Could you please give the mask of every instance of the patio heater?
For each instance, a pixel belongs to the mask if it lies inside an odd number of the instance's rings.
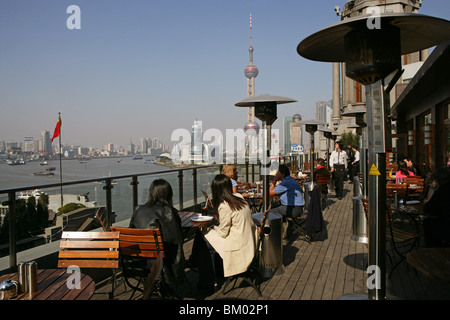
[[[305,120],[305,121],[298,122],[305,125],[305,131],[309,133],[310,135],[310,179],[309,190],[304,190],[307,191],[313,191],[314,187],[314,178],[313,180],[314,174],[314,135],[317,130],[318,132],[318,126],[321,125],[326,125],[325,123],[314,120]]]
[[[322,132],[323,132],[324,136],[327,140],[327,149],[326,156],[327,161],[326,161],[328,164],[327,163],[327,168],[329,168],[329,159],[330,153],[329,151],[330,147],[330,140],[333,139],[333,132],[332,130],[327,128],[323,128],[323,129],[318,130]]]
[[[263,179],[263,207],[264,213],[268,208],[270,203],[269,190],[270,153],[271,149],[271,126],[277,118],[277,105],[282,104],[291,103],[297,101],[290,98],[279,96],[265,94],[261,95],[257,95],[249,97],[235,104],[238,107],[255,107],[255,117],[262,121],[263,131],[264,135],[262,143],[262,151],[261,158],[262,169],[261,171]]]
[[[292,117],[293,127],[300,127],[300,131],[301,129],[301,125],[300,123],[303,118],[302,116],[298,114],[294,114]],[[300,155],[298,150],[295,155],[295,162],[297,166],[300,166]],[[300,140],[300,145],[301,143],[301,138]],[[285,151],[286,153],[288,152],[286,151]]]
[[[346,76],[366,86],[366,98],[368,137],[369,183],[368,193],[370,214],[369,221],[369,267],[374,267],[375,281],[368,284],[368,298],[372,300],[386,299],[385,232],[385,223],[386,177],[385,172],[386,160],[386,148],[389,142],[385,135],[389,130],[388,116],[390,112],[390,107],[386,102],[387,93],[384,84],[384,80],[389,74],[396,73],[395,79],[399,79],[397,74],[401,72],[401,55],[412,53],[431,47],[450,39],[450,22],[446,20],[418,14],[406,13],[385,13],[373,15],[365,15],[343,20],[311,35],[299,43],[297,51],[300,56],[311,60],[329,62],[346,62]],[[394,86],[392,81],[389,87]]]

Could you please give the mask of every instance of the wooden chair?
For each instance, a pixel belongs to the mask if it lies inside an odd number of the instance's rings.
[[[106,211],[104,207],[100,207],[97,211],[95,217],[98,220],[104,231],[109,231],[109,229],[107,225],[106,218]]]
[[[322,210],[326,207],[327,203],[328,190],[328,186],[330,179],[330,175],[317,174],[315,177],[316,181],[315,182],[320,186],[321,198],[321,204]]]
[[[388,177],[390,173],[395,176],[395,175],[398,170],[398,164],[386,164],[386,174]]]
[[[397,208],[400,201],[401,200],[406,200],[407,194],[407,184],[386,184],[386,198],[387,202],[393,205],[393,208]]]
[[[422,193],[424,189],[424,178],[419,176],[409,176],[405,178],[405,182],[408,188],[407,193],[407,200],[417,200]]]
[[[303,170],[306,171],[310,171],[311,167],[311,166],[310,162],[305,162],[303,165]]]
[[[115,274],[119,266],[119,232],[63,232],[61,238],[59,255],[58,268],[67,268],[74,265],[80,268],[97,268],[106,269],[110,268],[112,271],[112,290],[110,294],[110,298],[114,297]]]
[[[401,215],[394,218],[389,203],[386,203],[386,242],[391,244],[392,249],[400,258],[400,260],[394,264],[390,254],[387,249],[386,252],[392,267],[388,277],[391,277],[394,270],[406,257],[407,253],[417,246],[420,238],[419,230],[415,220],[408,215]],[[368,199],[362,198],[362,201],[366,218],[369,219],[369,203]]]
[[[164,251],[162,239],[159,229],[145,229],[125,228],[112,226],[110,230],[120,232],[119,242],[120,262],[121,270],[126,283],[133,291],[130,300],[136,291],[143,292],[143,300],[148,300],[159,284],[164,287],[164,282],[161,275],[162,275]],[[147,278],[143,289],[139,287],[143,278]],[[154,261],[149,269],[148,259],[153,259]],[[137,285],[132,284],[130,279],[137,279]]]
[[[250,183],[246,182],[237,182],[238,184],[238,192],[249,192],[252,187]]]

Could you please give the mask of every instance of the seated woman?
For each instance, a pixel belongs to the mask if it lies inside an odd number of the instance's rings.
[[[302,213],[305,202],[303,197],[302,190],[300,186],[295,179],[291,177],[288,167],[284,165],[280,165],[278,171],[270,188],[269,193],[270,196],[280,195],[281,206],[271,209],[271,212],[281,214],[282,216],[293,217],[299,217]],[[277,184],[278,181],[282,181],[278,185]]]
[[[238,187],[237,178],[238,180],[238,174],[236,165],[232,164],[225,164],[223,168],[221,173],[225,175],[230,178],[232,185],[232,189],[233,193],[237,193]]]
[[[149,197],[147,203],[136,208],[130,222],[129,228],[148,229],[159,228],[163,238],[164,252],[164,267],[163,271],[165,283],[171,287],[175,287],[184,282],[185,277],[184,273],[185,265],[183,247],[183,238],[181,230],[181,220],[176,209],[173,206],[172,202],[173,192],[169,183],[163,179],[158,179],[153,181],[149,189]]]
[[[396,173],[396,184],[401,184],[405,177],[406,178],[408,176],[414,176],[414,173],[408,170],[408,167],[405,161],[401,160],[399,164],[399,169]]]
[[[250,265],[255,254],[256,238],[255,231],[256,227],[252,219],[251,211],[248,204],[239,193],[233,194],[231,182],[230,178],[222,174],[218,174],[213,180],[211,186],[213,201],[213,205],[219,225],[214,227],[205,233],[204,237],[197,235],[194,241],[193,254],[196,249],[196,261],[199,268],[199,287],[205,287],[211,285],[215,279],[214,252],[218,253],[222,259],[223,265],[223,273],[224,277],[228,277],[245,272]],[[208,251],[205,250],[205,242]]]

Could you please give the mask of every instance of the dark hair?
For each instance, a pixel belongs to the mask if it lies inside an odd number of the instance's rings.
[[[337,143],[339,145],[339,149],[342,150],[343,150],[343,143],[340,141],[336,141],[336,145]]]
[[[284,175],[284,177],[290,176],[290,172],[288,167],[285,165],[279,165],[278,171],[282,174]]]
[[[232,185],[231,181],[229,177],[223,174],[217,174],[214,178],[211,184],[212,195],[213,199],[213,206],[215,211],[218,212],[219,207],[222,202],[226,202],[230,207],[233,211],[237,211],[245,207],[247,203],[244,199],[234,196],[232,190]]]
[[[149,189],[149,197],[146,206],[151,207],[157,203],[159,203],[163,205],[172,207],[173,205],[172,199],[173,193],[171,186],[166,180],[162,179],[157,179],[152,182]]]
[[[402,159],[404,160],[411,161],[413,161],[412,157],[408,156],[406,156]]]
[[[358,146],[355,145],[351,148],[358,150]]]
[[[323,166],[325,166],[325,160],[321,158],[318,158],[317,160],[317,164]]]
[[[399,164],[399,171],[401,171],[404,175],[409,176],[410,174],[409,170],[408,169],[407,165],[405,161],[401,160]]]

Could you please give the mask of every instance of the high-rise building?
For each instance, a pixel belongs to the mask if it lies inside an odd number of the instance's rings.
[[[50,132],[46,130],[41,131],[41,135],[39,143],[39,153],[42,155],[47,156],[52,154],[52,147],[51,143]]]
[[[203,158],[202,131],[202,121],[200,121],[196,120],[192,126],[191,137],[191,160],[195,161],[196,162],[201,162]]]
[[[33,137],[24,137],[23,148],[23,152],[32,153],[33,153],[37,150],[36,146],[36,142],[35,142]]]
[[[300,152],[303,145],[303,126],[297,123],[302,120],[301,116],[297,114],[293,116],[288,116],[284,117],[283,128],[284,150],[284,155],[288,155],[292,153],[296,154]]]
[[[143,136],[140,140],[141,144],[141,151],[143,154],[147,154],[148,152],[148,143],[147,138],[146,140]]]

